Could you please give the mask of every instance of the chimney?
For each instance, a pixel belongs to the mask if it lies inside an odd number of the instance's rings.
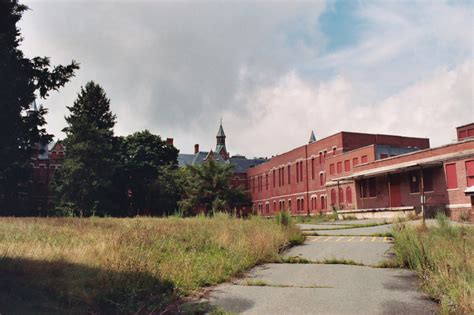
[[[197,154],[199,151],[199,144],[195,144],[194,147],[194,154]]]
[[[166,144],[170,146],[173,146],[173,138],[167,138],[166,140]]]

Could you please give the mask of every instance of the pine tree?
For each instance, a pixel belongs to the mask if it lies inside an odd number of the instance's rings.
[[[0,144],[0,214],[15,210],[17,206],[17,199],[18,193],[21,189],[20,184],[25,183],[29,177],[31,153],[35,143],[48,143],[52,138],[44,129],[46,109],[41,109],[37,112],[26,115],[28,109],[37,96],[45,99],[50,91],[57,90],[70,80],[79,65],[73,61],[69,66],[61,66],[51,67],[48,57],[37,57],[30,59],[24,57],[23,53],[19,48],[22,38],[17,24],[21,18],[23,13],[28,9],[25,5],[19,4],[17,0],[5,0],[0,2]]]
[[[65,145],[67,151],[63,167],[60,172],[56,188],[60,201],[64,204],[68,204],[76,212],[81,215],[88,216],[94,214],[103,215],[109,213],[112,202],[111,197],[112,181],[115,165],[113,146],[114,139],[113,132],[116,117],[112,113],[110,109],[110,101],[101,87],[92,81],[83,86],[77,98],[72,107],[67,107],[71,114],[66,119],[68,126],[63,130],[66,134]]]

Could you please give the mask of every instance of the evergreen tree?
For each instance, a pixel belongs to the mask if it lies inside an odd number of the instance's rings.
[[[237,207],[250,205],[250,195],[240,187],[234,187],[231,182],[233,175],[233,166],[226,164],[219,164],[212,159],[200,165],[196,166],[187,166],[183,175],[186,178],[184,182],[184,197],[179,203],[181,210],[186,213],[194,213],[203,211],[207,215],[216,211],[231,211]]]
[[[116,117],[112,113],[110,109],[110,101],[101,87],[92,81],[83,86],[77,98],[72,107],[67,107],[71,114],[65,118],[69,126],[63,130],[66,134],[65,145],[67,153],[56,186],[60,201],[71,206],[73,210],[81,215],[89,216],[95,213],[99,215],[106,215],[112,206],[112,179],[115,168],[115,162],[113,148],[113,129]]]
[[[42,108],[38,111],[26,116],[26,112],[37,96],[45,99],[50,91],[57,90],[70,80],[79,65],[73,61],[69,66],[61,66],[51,67],[49,58],[45,57],[25,58],[19,47],[22,40],[19,29],[17,25],[27,7],[16,0],[1,0],[0,5],[0,140],[1,145],[0,152],[0,214],[17,209],[17,198],[21,183],[25,183],[29,177],[31,153],[36,143],[47,143],[53,138],[44,129],[46,109]]]

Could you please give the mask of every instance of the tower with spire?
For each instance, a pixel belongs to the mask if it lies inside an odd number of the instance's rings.
[[[219,154],[226,160],[229,158],[225,142],[226,136],[223,129],[222,124],[222,120],[221,118],[220,124],[216,138],[216,147],[215,152]]]
[[[309,143],[311,143],[316,142],[316,138],[313,130],[312,129],[311,134],[309,140],[308,144]]]

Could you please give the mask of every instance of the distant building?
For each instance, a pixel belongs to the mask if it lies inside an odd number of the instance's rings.
[[[211,159],[220,164],[226,164],[234,166],[234,175],[232,183],[248,189],[247,182],[247,173],[248,169],[267,161],[265,158],[257,158],[249,159],[242,155],[237,155],[231,156],[226,147],[226,137],[221,121],[216,138],[216,146],[214,152],[212,149],[208,151],[200,151],[199,144],[195,144],[193,154],[178,154],[178,160],[179,166],[183,167],[187,165],[199,165]]]
[[[314,214],[331,211],[338,208],[338,213],[363,217],[394,216],[411,212],[421,213],[422,208],[428,216],[437,211],[449,212],[454,219],[464,217],[474,221],[473,205],[474,197],[474,124],[457,127],[458,139],[454,143],[435,148],[430,148],[429,139],[386,135],[341,132],[317,141],[312,133],[309,143],[277,156],[248,170],[248,186],[251,192],[254,212],[268,216],[285,209],[295,214]]]

